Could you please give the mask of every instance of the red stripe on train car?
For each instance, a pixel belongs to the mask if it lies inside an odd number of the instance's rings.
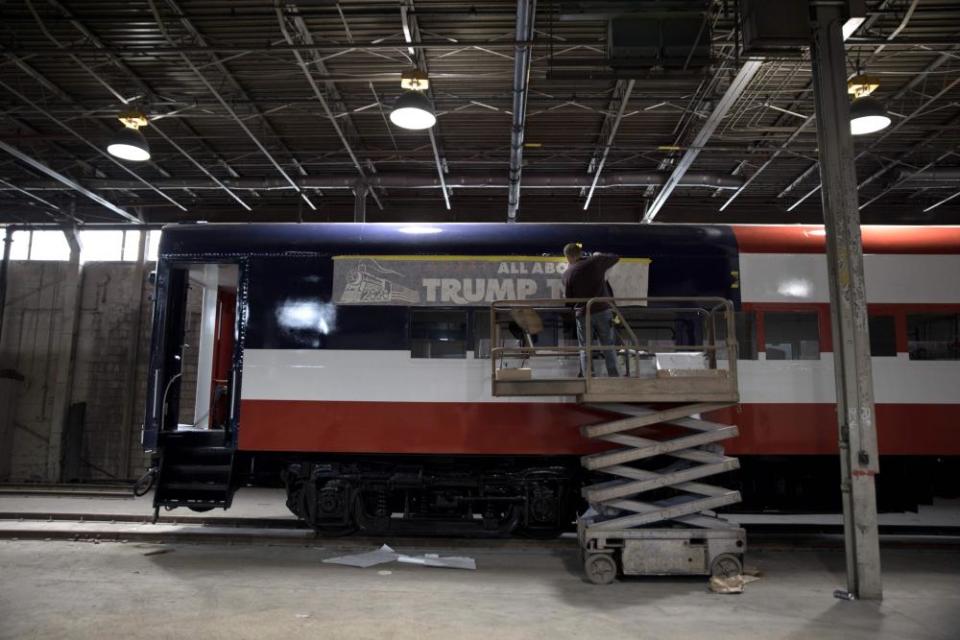
[[[735,455],[758,454],[773,455],[838,454],[838,434],[835,404],[747,404],[735,409],[727,409],[712,413],[709,418],[721,422],[738,425],[741,435],[725,444],[728,452]],[[884,455],[960,455],[960,427],[955,418],[958,405],[912,404],[876,404],[876,412],[879,452]]]
[[[581,438],[579,426],[601,421],[607,413],[572,404],[552,403],[458,403],[242,400],[239,433],[239,448],[245,450],[268,451],[302,451],[390,453],[507,454],[564,455],[606,448]]]
[[[564,455],[590,453],[607,447],[580,437],[579,426],[602,421],[609,415],[573,404],[523,403],[430,403],[242,400],[238,448],[249,451],[436,454]],[[726,444],[730,454],[800,455],[837,453],[837,427],[833,404],[752,404],[716,412],[708,418],[739,426],[740,436]],[[879,404],[877,410],[879,446],[881,454],[918,455],[960,455],[960,429],[955,422],[956,405],[905,405]]]
[[[888,254],[960,254],[960,226],[867,226],[860,227],[865,253]],[[823,227],[818,225],[795,225],[785,226],[763,225],[733,225],[733,229],[740,253],[824,253],[825,241]]]

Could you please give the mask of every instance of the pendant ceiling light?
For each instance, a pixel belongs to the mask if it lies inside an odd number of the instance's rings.
[[[887,115],[882,103],[874,97],[864,96],[854,100],[850,108],[850,123],[852,135],[863,135],[873,133],[884,129],[891,124],[891,118]]]
[[[890,125],[891,119],[887,114],[883,104],[877,99],[870,96],[878,88],[880,83],[877,77],[857,72],[857,74],[848,80],[848,92],[854,99],[850,107],[850,123],[852,135],[863,135],[880,131]]]
[[[123,160],[138,162],[148,161],[151,157],[148,143],[139,129],[147,125],[147,119],[145,115],[139,112],[122,113],[118,119],[125,127],[114,136],[107,148],[109,154]]]
[[[410,130],[424,130],[433,127],[437,121],[433,106],[429,98],[423,93],[429,88],[429,81],[426,75],[417,70],[403,74],[401,81],[401,87],[405,90],[395,102],[389,116],[392,123],[399,127]]]

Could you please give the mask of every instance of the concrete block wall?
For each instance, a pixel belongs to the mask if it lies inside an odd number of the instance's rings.
[[[143,378],[137,376],[137,359],[145,362],[148,355],[152,304],[152,289],[147,281],[149,271],[140,269],[133,263],[97,263],[84,264],[79,316],[72,402],[86,402],[85,420],[81,454],[83,477],[87,479],[123,478],[131,473],[130,458],[137,453],[132,445],[140,442],[139,428],[143,416],[142,394],[137,394],[138,388],[146,384]]]
[[[55,399],[68,391],[69,376],[63,376],[63,368],[72,363],[71,403],[86,402],[86,415],[82,442],[80,479],[97,480],[137,477],[146,466],[139,444],[145,395],[154,290],[146,278],[153,267],[152,263],[140,271],[134,263],[86,263],[78,275],[71,272],[70,262],[10,262],[3,334],[0,344],[0,368],[12,368],[23,375],[14,421],[11,451],[7,451],[11,481],[55,481],[61,431],[65,415],[56,415]],[[74,316],[76,324],[74,353],[64,352],[64,336],[74,330]]]
[[[48,456],[55,408],[54,397],[67,391],[57,385],[57,369],[70,358],[60,350],[62,334],[73,329],[67,325],[64,310],[68,287],[76,284],[69,276],[70,264],[61,262],[10,262],[3,334],[0,344],[0,368],[13,369],[23,376],[12,425],[11,451],[7,452],[11,480],[45,480],[48,476]]]

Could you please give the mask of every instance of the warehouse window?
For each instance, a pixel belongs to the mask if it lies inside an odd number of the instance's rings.
[[[15,231],[12,235],[12,240],[10,260],[65,261],[69,259],[69,247],[62,232],[53,230],[47,231]]]
[[[931,314],[908,314],[907,318],[908,336],[908,351],[910,360],[955,360],[960,359],[960,314]]]
[[[31,237],[29,255],[29,260],[65,261],[69,260],[70,254],[70,250],[64,233],[60,231],[42,231],[36,230],[31,232]]]
[[[106,261],[121,261],[132,262],[137,261],[141,230],[84,230],[79,232],[81,248],[80,257],[81,262]],[[70,257],[70,249],[64,233],[58,230],[14,231],[10,260],[50,261],[68,261]],[[156,260],[156,247],[159,241],[159,230],[148,237],[148,259]]]
[[[893,316],[887,315],[877,315],[869,317],[870,351],[872,357],[895,357],[897,354],[896,343],[896,335],[895,320]]]
[[[29,231],[14,231],[12,235],[12,242],[10,246],[10,260],[27,260],[29,256],[30,243],[31,239]]]
[[[441,359],[457,359],[466,357],[467,317],[466,311],[454,310],[412,310],[411,315],[411,357],[416,358]]]
[[[766,360],[816,360],[820,358],[819,328],[818,314],[814,312],[766,312],[764,316]]]

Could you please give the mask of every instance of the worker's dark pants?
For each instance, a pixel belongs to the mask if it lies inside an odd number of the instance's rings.
[[[611,309],[598,312],[591,312],[591,339],[595,338],[601,346],[612,346],[617,344],[616,335],[613,324],[613,313]],[[612,349],[603,350],[608,376],[615,377],[619,375],[617,363],[616,351]],[[586,333],[586,317],[578,315],[576,319],[576,324],[578,341],[581,348],[587,344]],[[586,349],[580,352],[581,373],[585,376],[588,366],[593,366],[588,360]]]

